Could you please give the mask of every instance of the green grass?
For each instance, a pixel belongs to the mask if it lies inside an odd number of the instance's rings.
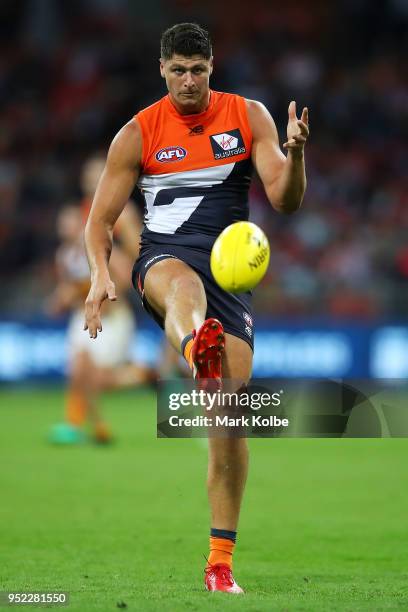
[[[144,391],[105,396],[103,406],[118,440],[111,448],[92,447],[56,448],[47,444],[46,435],[50,425],[59,420],[63,399],[61,390],[0,391],[0,590],[33,591],[69,591],[72,599],[67,611],[116,611],[118,601],[126,602],[128,610],[242,610],[249,611],[340,610],[403,610],[408,608],[408,557],[407,534],[408,482],[407,469],[408,439],[355,440],[301,439],[251,440],[251,469],[242,515],[235,561],[235,577],[248,593],[243,597],[209,594],[203,590],[203,553],[207,554],[208,518],[205,486],[206,450],[204,441],[155,439],[155,400],[153,394]]]

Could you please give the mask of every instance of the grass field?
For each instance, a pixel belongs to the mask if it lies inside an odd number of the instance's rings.
[[[61,390],[0,390],[0,590],[33,591],[68,591],[72,595],[68,611],[113,611],[123,601],[129,610],[224,610],[267,611],[408,610],[408,439],[357,440],[251,440],[251,471],[242,513],[235,562],[235,577],[248,593],[242,598],[203,591],[203,553],[207,554],[208,528],[205,484],[206,450],[205,441],[155,439],[155,395],[146,391],[106,395],[103,405],[118,440],[113,447],[54,448],[46,443],[47,430],[60,417],[63,398]]]

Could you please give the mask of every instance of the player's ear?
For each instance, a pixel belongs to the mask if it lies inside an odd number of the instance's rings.
[[[160,73],[162,78],[165,78],[164,69],[164,60],[161,58],[159,58],[160,66]]]
[[[209,75],[211,75],[213,71],[213,57],[212,55],[209,61]]]

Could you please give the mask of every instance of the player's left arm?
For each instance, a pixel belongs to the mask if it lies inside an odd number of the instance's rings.
[[[308,120],[308,111],[305,107],[299,120],[296,115],[296,103],[291,101],[288,111],[289,117],[287,129],[287,142],[282,146],[288,150],[287,157],[281,152],[276,126],[271,116],[262,103],[247,99],[247,108],[249,121],[253,136],[252,153],[252,160],[265,189],[268,199],[274,208],[280,212],[287,213],[295,212],[300,206],[306,189],[306,180],[304,156],[304,146],[309,135]]]

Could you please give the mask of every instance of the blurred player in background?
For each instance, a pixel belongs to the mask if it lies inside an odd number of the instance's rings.
[[[131,200],[116,222],[114,231],[115,245],[114,253],[119,253],[119,246],[131,259],[132,265],[139,255],[140,245],[140,234],[142,227],[141,218],[137,208]],[[154,370],[145,369],[133,370],[129,367],[128,372],[130,376],[136,373],[136,379],[133,383],[145,382],[145,378],[150,382],[157,376],[161,378],[187,376],[188,370],[185,363],[171,345],[165,338],[160,349],[159,358]],[[84,164],[81,176],[81,186],[84,196],[81,202],[84,224],[88,218],[98,181],[102,174],[105,164],[105,158],[101,155],[95,155]],[[129,276],[123,291],[129,290]],[[128,380],[122,367],[122,378]]]
[[[136,182],[145,194],[146,206],[141,253],[134,269],[134,284],[138,289],[146,309],[163,328],[169,341],[186,359],[196,379],[214,379],[219,386],[223,377],[248,383],[252,369],[253,333],[246,321],[252,321],[250,294],[231,295],[217,286],[210,272],[209,262],[212,245],[220,232],[233,222],[248,219],[248,193],[253,163],[262,181],[269,201],[278,212],[291,213],[300,207],[306,185],[303,149],[308,135],[308,113],[306,107],[298,120],[295,101],[290,102],[285,156],[281,153],[275,122],[261,103],[238,96],[209,90],[209,79],[213,69],[212,49],[208,33],[196,24],[179,24],[164,32],[161,42],[160,70],[169,91],[168,95],[139,113],[119,131],[110,148],[105,168],[98,186],[86,230],[86,244],[92,276],[92,286],[86,301],[86,328],[94,339],[102,329],[100,309],[104,299],[116,300],[115,286],[108,267],[112,246],[113,228]],[[211,510],[210,552],[205,574],[205,585],[208,590],[243,593],[232,576],[232,559],[242,498],[248,470],[248,450],[245,438],[209,438],[208,493]]]
[[[90,288],[89,269],[84,246],[84,220],[88,214],[92,195],[105,162],[99,157],[93,157],[84,165],[81,184],[85,195],[80,206],[74,203],[66,205],[59,213],[57,221],[57,232],[61,242],[56,255],[56,264],[58,283],[55,291],[49,301],[49,311],[55,315],[71,312],[67,337],[68,363],[68,384],[66,400],[66,422],[53,428],[52,439],[56,442],[76,442],[84,439],[83,427],[88,420],[92,425],[94,440],[101,443],[109,442],[112,438],[109,429],[101,416],[98,406],[98,396],[103,390],[136,385],[151,382],[156,373],[150,368],[130,362],[131,345],[135,332],[135,317],[126,298],[133,262],[138,252],[138,239],[134,239],[140,231],[139,215],[130,201],[121,216],[115,232],[116,243],[111,257],[111,270],[121,298],[117,308],[108,303],[104,311],[106,327],[103,341],[96,346],[83,332],[83,302]]]
[[[139,235],[142,227],[140,215],[133,201],[129,200],[125,209],[118,219],[114,234],[116,250],[118,253],[120,248],[133,261],[139,254]],[[101,155],[95,155],[88,159],[83,166],[81,174],[81,188],[83,193],[83,197],[81,201],[81,207],[84,226],[88,217],[99,179],[103,171],[105,164],[105,158]]]

